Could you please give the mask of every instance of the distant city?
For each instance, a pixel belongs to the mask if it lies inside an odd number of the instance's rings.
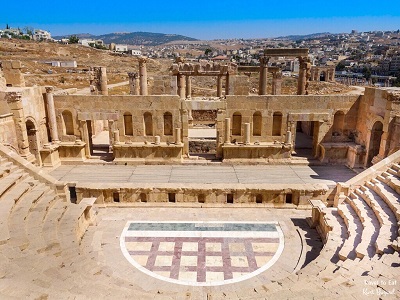
[[[259,57],[264,48],[308,48],[311,63],[316,66],[335,66],[337,81],[353,80],[353,83],[369,82],[376,85],[400,86],[400,35],[399,30],[391,31],[379,31],[359,32],[355,30],[349,33],[317,33],[306,35],[295,35],[275,38],[253,39],[230,39],[203,41],[180,35],[142,32],[124,33],[114,33],[97,36],[86,34],[76,34],[52,37],[49,31],[27,27],[21,29],[8,26],[0,31],[1,38],[15,38],[38,41],[46,41],[67,44],[78,44],[99,49],[118,52],[124,55],[145,56],[152,58],[174,58],[182,56],[189,60],[209,59],[215,61],[228,61],[247,66],[257,66],[259,62]],[[270,62],[270,66],[279,66],[284,72],[296,72],[296,62],[280,59]]]

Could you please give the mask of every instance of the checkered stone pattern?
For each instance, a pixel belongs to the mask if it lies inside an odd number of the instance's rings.
[[[168,236],[125,236],[124,241],[126,249],[132,259],[142,267],[151,272],[163,277],[181,282],[192,283],[203,283],[222,282],[228,280],[237,279],[243,276],[254,272],[267,264],[276,254],[280,244],[280,237],[251,237],[251,233],[249,237],[217,237],[183,236],[174,237]]]
[[[255,271],[265,264],[274,256],[279,245],[279,238],[191,238],[185,237],[181,238],[145,237],[126,237],[125,241],[127,249],[132,258],[142,266],[150,271],[165,277],[178,280],[194,282],[201,282],[222,281],[236,278]]]

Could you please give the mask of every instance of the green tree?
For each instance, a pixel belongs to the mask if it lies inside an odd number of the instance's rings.
[[[338,63],[336,67],[336,71],[344,71],[345,69],[345,65],[342,61]]]
[[[205,55],[208,56],[212,53],[212,49],[208,48],[205,50]]]
[[[79,42],[79,38],[75,35],[73,35],[69,37],[69,43],[72,44],[77,44]]]

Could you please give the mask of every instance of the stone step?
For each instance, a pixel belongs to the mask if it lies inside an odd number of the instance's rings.
[[[40,252],[48,246],[45,241],[43,235],[41,231],[43,222],[46,216],[48,211],[52,206],[56,200],[56,195],[52,190],[43,194],[39,199],[35,206],[31,207],[30,211],[25,221],[25,228],[27,236],[29,240],[29,250],[35,250]]]
[[[400,222],[400,205],[398,201],[398,194],[382,181],[376,179],[372,179],[371,181],[366,183],[366,186],[370,188],[376,192],[386,203],[391,209],[395,215],[398,222],[399,220]]]
[[[29,241],[26,235],[24,223],[29,213],[32,203],[37,202],[40,197],[45,193],[48,188],[42,183],[38,183],[26,194],[18,201],[11,213],[8,220],[11,239],[10,237],[9,244],[13,246],[19,247],[22,252],[29,246]]]
[[[45,219],[43,223],[42,230],[45,241],[48,246],[48,248],[51,247],[55,249],[60,250],[60,242],[58,236],[58,224],[60,220],[65,212],[67,208],[67,203],[62,201],[58,200],[47,214]]]
[[[392,188],[398,194],[398,198],[400,198],[400,181],[398,177],[393,175],[388,172],[385,172],[381,174],[384,179],[383,183],[384,182]]]
[[[0,244],[4,243],[10,239],[10,234],[8,222],[9,217],[14,206],[20,199],[21,197],[31,189],[32,185],[29,178],[17,183],[4,194],[3,195],[0,201]]]
[[[10,163],[8,164],[7,164],[0,166],[0,178],[3,178],[14,172],[19,168],[11,163]]]
[[[388,173],[399,178],[400,178],[400,170],[396,170],[392,168],[394,167],[390,168],[387,170]]]
[[[400,172],[400,164],[394,163],[391,167],[391,169],[396,170],[394,171]]]
[[[392,211],[386,203],[371,189],[363,185],[359,190],[356,190],[356,194],[357,192],[371,208],[380,224],[380,228],[378,237],[375,245],[376,253],[381,254],[388,251],[388,247],[397,237],[397,233],[398,227],[396,218]]]
[[[1,202],[1,197],[19,181],[20,181],[26,178],[28,175],[21,170],[19,170],[15,172],[0,180],[0,200]]]
[[[379,232],[380,226],[379,222],[370,208],[356,193],[351,193],[349,197],[345,200],[351,205],[353,209],[356,213],[362,224],[363,228],[362,232],[361,243],[357,246],[356,251],[357,257],[361,259],[365,256],[372,257],[375,253],[375,243]]]
[[[348,234],[346,230],[346,226],[344,221],[338,212],[336,208],[326,208],[324,210],[326,222],[332,227],[332,231],[329,232],[328,238],[319,256],[317,257],[325,258],[331,260],[331,259],[338,260],[338,253],[344,242],[348,238]]]
[[[338,255],[341,260],[352,259],[356,259],[356,254],[355,250],[358,245],[361,241],[362,231],[363,230],[361,222],[356,213],[351,206],[351,205],[344,201],[338,208],[338,213],[343,219],[347,227],[347,231],[349,236],[344,242],[343,246],[339,251]]]

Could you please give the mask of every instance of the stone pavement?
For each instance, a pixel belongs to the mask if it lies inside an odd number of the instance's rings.
[[[290,273],[308,263],[308,258],[317,256],[322,247],[322,242],[315,229],[310,229],[306,223],[305,218],[310,212],[301,210],[246,209],[181,208],[99,208],[96,227],[90,227],[82,241],[82,246],[89,245],[96,251],[103,268],[110,269],[113,275],[129,282],[134,282],[142,289],[146,291],[162,291],[162,293],[191,292],[199,293],[202,289],[206,289],[211,294],[220,290],[231,291],[246,288],[251,289],[261,283],[266,284],[274,280],[285,277]],[[139,249],[131,237],[128,242],[124,243],[129,226],[133,229],[144,224],[158,231],[153,231],[152,236],[159,234],[168,235],[160,230],[166,222],[183,222],[182,228],[195,224],[211,224],[216,222],[224,224],[230,229],[234,228],[238,239],[237,227],[253,227],[268,223],[268,235],[275,237],[275,226],[278,226],[282,241],[281,252],[267,268],[258,268],[256,264],[253,270],[248,271],[250,262],[254,259],[260,258],[260,264],[269,263],[261,260],[263,254],[271,256],[270,251],[275,251],[276,244],[264,244],[256,239],[249,249],[244,250],[239,247],[244,245],[236,241],[230,242],[230,238],[224,240],[228,245],[228,254],[220,248],[222,244],[206,237],[200,245],[204,244],[204,263],[199,259],[192,263],[190,259],[193,254],[187,249],[181,249],[193,246],[193,242],[183,242],[179,255],[169,254],[177,251],[176,242],[169,239],[157,243],[156,248],[154,241],[145,249],[146,243],[142,242]],[[180,265],[180,271],[185,277],[179,277],[180,280],[170,280],[178,273],[173,268],[176,264]],[[129,251],[137,260],[137,264],[132,262],[126,249],[133,250],[134,246],[136,251]],[[188,276],[192,273],[210,277],[193,279]],[[230,270],[242,271],[242,274],[226,274]],[[215,231],[203,231],[203,235],[214,235]],[[254,236],[254,231],[248,231],[248,237]],[[206,280],[205,286],[196,282]],[[230,235],[229,231],[224,231],[223,235]],[[258,231],[260,235],[266,235],[262,231]],[[139,264],[147,265],[147,270]],[[149,234],[142,231],[141,236]],[[190,235],[191,231],[183,231]],[[168,249],[174,243],[174,248]],[[230,266],[225,266],[227,260]],[[170,272],[160,272],[165,269]],[[221,255],[226,258],[221,260]],[[133,237],[132,233],[128,235]]]
[[[271,166],[243,165],[236,166],[228,165],[142,165],[136,166],[126,165],[64,165],[50,172],[57,180],[78,182],[82,183],[87,182],[115,182],[122,183],[126,182],[143,183],[193,183],[216,184],[220,183],[257,184],[305,184],[309,183],[316,184],[326,184],[331,187],[336,185],[336,182],[344,182],[355,176],[354,172],[346,167],[342,166],[299,166],[279,165]]]

